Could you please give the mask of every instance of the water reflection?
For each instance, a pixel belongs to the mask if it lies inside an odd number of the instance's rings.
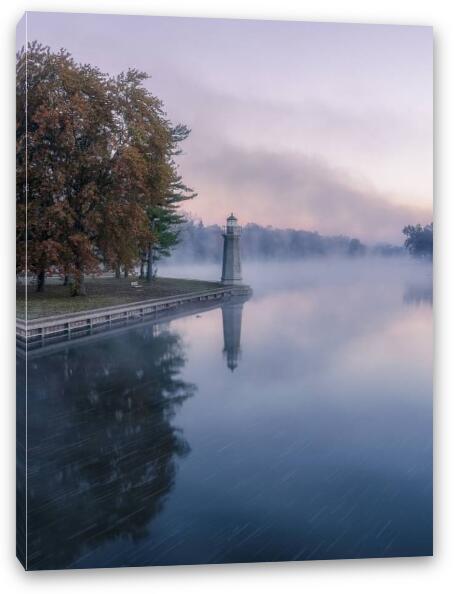
[[[105,339],[81,348],[74,346],[53,354],[32,359],[29,363],[29,406],[28,429],[29,465],[28,534],[29,568],[58,568],[69,567],[101,543],[120,537],[135,540],[145,537],[148,521],[160,511],[166,496],[173,487],[176,473],[176,460],[188,453],[189,447],[181,432],[171,424],[177,407],[194,394],[196,386],[181,379],[180,372],[186,361],[180,336],[165,327],[151,325],[125,332],[120,340]]]
[[[255,295],[250,302],[232,301],[171,320],[168,325],[154,323],[59,346],[58,351],[34,351],[29,361],[29,566],[33,568],[177,564],[359,557],[430,555],[432,550],[432,445],[431,392],[432,310],[425,298],[418,306],[403,297],[410,286],[425,286],[431,270],[412,262],[325,262],[260,267],[249,272]]]
[[[31,355],[29,364],[28,467],[29,492],[28,505],[28,569],[61,568],[92,565],[90,558],[101,544],[123,539],[139,542],[147,536],[151,519],[160,512],[175,481],[178,460],[191,450],[181,431],[171,424],[176,408],[195,393],[196,386],[183,380],[180,374],[185,364],[184,346],[179,333],[170,330],[168,322],[150,324],[123,331],[113,339],[109,334],[98,336],[90,343],[54,346],[51,353],[35,351]],[[228,301],[222,306],[224,346],[229,368],[233,370],[239,363],[242,310],[246,297]],[[122,565],[122,560],[114,550],[108,557],[104,556],[100,565]],[[18,357],[18,378],[25,378],[25,361]],[[19,501],[24,489],[19,475]]]
[[[243,310],[243,306],[248,297],[242,299],[238,298],[230,300],[222,306],[223,334],[224,344],[223,353],[226,359],[228,368],[233,372],[238,366],[241,353],[241,330]]]
[[[405,303],[410,305],[433,304],[433,288],[432,284],[425,283],[423,284],[411,284],[407,285],[403,298]]]

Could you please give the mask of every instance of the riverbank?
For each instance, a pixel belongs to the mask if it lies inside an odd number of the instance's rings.
[[[33,287],[29,286],[27,298],[28,304],[27,317],[29,321],[39,318],[73,313],[123,305],[143,301],[167,298],[189,293],[214,290],[223,286],[222,283],[189,279],[165,278],[156,278],[150,283],[129,279],[102,278],[97,277],[86,279],[87,295],[83,297],[70,297],[69,292],[69,287],[53,282],[47,284],[44,292],[38,293]],[[16,285],[16,316],[20,319],[25,319],[25,285]],[[138,286],[131,285],[135,282]]]
[[[89,336],[131,323],[135,324],[151,319],[160,319],[172,312],[180,313],[189,309],[219,306],[222,302],[233,298],[250,296],[251,288],[245,285],[224,285],[219,283],[180,279],[160,279],[147,286],[126,285],[125,280],[98,279],[91,288],[91,298],[68,298],[62,291],[65,287],[54,285],[47,295],[34,294],[35,299],[29,297],[29,312],[31,303],[35,306],[32,311],[34,316],[29,315],[27,320],[20,316],[16,317],[16,337],[18,346],[24,348],[27,344],[29,348],[42,347],[54,343]],[[170,293],[164,297],[156,298],[158,293]],[[111,295],[107,292],[109,288],[117,291]],[[22,295],[23,305],[23,312],[25,312],[25,297]],[[73,309],[61,312],[70,305]],[[77,304],[67,303],[77,299]],[[44,311],[48,315],[36,315]],[[136,299],[142,295],[141,301]],[[97,294],[94,289],[96,285]]]

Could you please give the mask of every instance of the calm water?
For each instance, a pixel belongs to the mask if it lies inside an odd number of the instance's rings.
[[[160,324],[151,323],[46,353],[35,353],[29,362],[28,440],[28,568],[239,562],[389,556],[430,555],[432,551],[432,310],[431,269],[428,265],[399,260],[346,262],[323,260],[310,263],[245,265],[245,278],[255,288],[252,299]],[[183,276],[218,277],[218,268],[173,269],[166,272]]]

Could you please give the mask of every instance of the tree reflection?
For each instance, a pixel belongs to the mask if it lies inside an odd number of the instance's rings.
[[[123,333],[120,337],[103,339],[81,347],[71,346],[51,355],[44,355],[29,361],[28,444],[28,560],[30,569],[62,568],[81,563],[90,566],[89,556],[98,545],[118,538],[139,539],[147,534],[149,522],[160,510],[175,481],[177,459],[188,452],[189,448],[180,431],[170,423],[176,407],[195,392],[195,386],[184,382],[179,375],[185,363],[180,336],[163,326],[149,325]],[[122,565],[121,555],[114,560],[97,560],[96,565]]]
[[[433,301],[433,289],[432,284],[425,284],[421,285],[413,284],[407,286],[404,293],[403,299],[405,304],[410,305],[418,305],[427,304],[432,305]]]

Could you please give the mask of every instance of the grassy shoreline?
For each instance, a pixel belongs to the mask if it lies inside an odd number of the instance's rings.
[[[187,293],[214,289],[221,286],[222,283],[189,279],[157,278],[150,283],[139,281],[139,287],[131,287],[131,282],[137,279],[129,279],[101,278],[86,279],[87,297],[70,297],[69,287],[54,283],[47,284],[43,293],[37,293],[33,286],[28,287],[28,319],[32,319],[68,313],[72,313],[141,301],[171,297]],[[25,319],[25,285],[17,284],[16,289],[16,314],[18,318]]]

